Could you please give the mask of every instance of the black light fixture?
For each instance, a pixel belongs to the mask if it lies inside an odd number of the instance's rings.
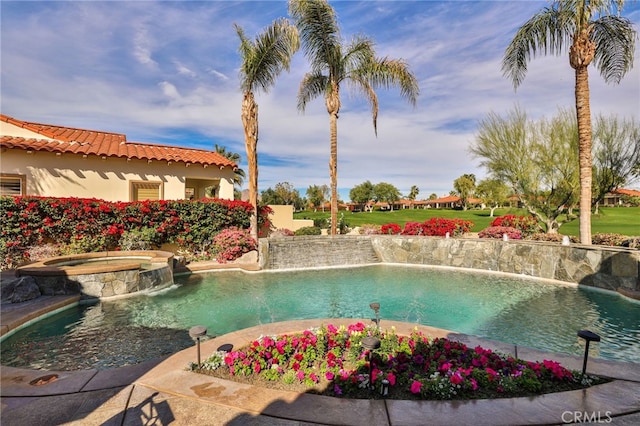
[[[372,378],[373,365],[372,361],[373,351],[379,348],[381,344],[381,340],[373,336],[369,336],[362,339],[361,344],[368,352],[369,370],[369,389],[372,390],[374,389]]]
[[[589,346],[591,341],[598,342],[602,339],[600,336],[588,330],[581,330],[577,332],[578,337],[585,339],[586,343],[584,357],[582,373],[583,377],[585,375],[588,357]]]
[[[205,336],[207,332],[206,327],[202,326],[194,326],[189,330],[189,334],[192,339],[196,340],[197,344],[197,356],[198,368],[202,367],[201,366],[201,362],[200,341],[201,337]]]
[[[374,303],[370,303],[370,308],[374,311],[376,319],[372,319],[373,323],[374,321],[379,329],[380,325],[380,319],[379,314],[380,304],[377,302],[372,302]]]

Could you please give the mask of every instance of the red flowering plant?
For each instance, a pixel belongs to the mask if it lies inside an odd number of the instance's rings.
[[[231,227],[221,231],[213,238],[212,253],[215,257],[218,263],[224,263],[235,260],[244,254],[257,249],[257,243],[248,230]]]
[[[119,249],[119,241],[124,232],[139,232],[149,228],[155,231],[153,242],[158,246],[164,243],[174,243],[192,253],[198,248],[211,246],[211,236],[223,229],[231,227],[248,228],[253,208],[248,202],[216,199],[191,200],[163,200],[132,202],[111,202],[95,199],[35,197],[31,196],[19,197],[1,196],[0,201],[0,215],[3,219],[3,226],[0,232],[0,269],[12,268],[28,260],[30,247],[51,243],[61,246],[63,252],[68,254],[89,251]],[[259,224],[268,224],[269,207],[260,207]]]
[[[499,226],[491,226],[486,228],[478,233],[478,237],[480,238],[503,239],[505,234],[509,239],[516,240],[522,240],[522,231],[519,229],[511,227]]]
[[[459,236],[470,231],[474,224],[470,221],[459,219],[432,218],[422,223],[414,222],[407,222],[403,231],[402,230],[402,235],[447,236],[447,232],[451,236]]]
[[[511,214],[497,217],[490,223],[490,227],[505,227],[514,228],[520,230],[523,237],[530,235],[541,229],[536,218],[532,216],[518,216]]]
[[[287,334],[276,336],[262,336],[242,349],[225,353],[217,352],[199,368],[191,365],[190,370],[238,381],[259,382],[268,387],[272,383],[304,387],[305,391],[352,398],[380,398],[382,380],[388,381],[388,393],[384,397],[395,399],[466,399],[527,396],[586,387],[604,380],[568,370],[556,362],[547,360],[540,362],[525,361],[481,347],[469,348],[463,343],[443,338],[429,339],[416,329],[408,336],[397,335],[394,328],[385,332],[359,322],[351,325],[337,327],[331,324],[297,334]],[[380,338],[380,348],[370,352],[362,347],[362,339],[369,336]]]
[[[385,224],[381,226],[380,231],[381,234],[396,235],[400,234],[402,231],[402,229],[398,224],[392,223],[388,224]]]

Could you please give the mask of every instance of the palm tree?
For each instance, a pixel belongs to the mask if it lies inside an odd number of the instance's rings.
[[[310,62],[311,71],[305,75],[300,85],[298,96],[298,108],[304,112],[307,103],[312,99],[323,95],[329,116],[330,130],[330,161],[331,211],[331,235],[336,235],[338,201],[337,186],[337,121],[340,108],[340,85],[344,82],[349,83],[355,91],[363,94],[371,104],[374,130],[377,135],[378,99],[374,89],[380,87],[387,88],[395,84],[400,87],[401,95],[415,105],[419,90],[417,81],[404,61],[400,59],[379,58],[375,56],[374,43],[366,37],[355,37],[351,43],[345,45],[341,38],[335,11],[325,0],[289,0],[289,12],[298,28],[306,56]]]
[[[524,24],[518,31],[505,52],[502,63],[503,74],[511,79],[516,89],[522,82],[526,74],[528,61],[538,53],[562,54],[563,50],[568,50],[570,66],[575,70],[575,98],[579,138],[580,214],[579,232],[581,244],[591,244],[591,226],[592,164],[591,143],[592,135],[588,73],[588,66],[592,61],[606,82],[619,83],[626,73],[632,68],[636,36],[636,32],[628,19],[619,16],[625,0],[557,0],[549,7],[543,9]]]
[[[251,234],[257,241],[258,237],[258,169],[257,152],[258,130],[258,107],[253,93],[261,89],[266,93],[275,84],[275,80],[282,70],[288,70],[292,56],[299,48],[298,30],[285,19],[280,19],[275,21],[252,41],[247,38],[242,28],[237,25],[235,27],[240,40],[239,52],[242,59],[240,70],[241,89],[243,93],[242,111],[241,115],[243,123],[249,173],[249,201],[254,209],[251,219]]]
[[[246,174],[244,170],[238,167],[234,168],[234,199],[239,199],[240,190],[243,184],[246,177]],[[226,150],[226,147],[215,144],[214,148],[215,152],[219,154],[225,158],[232,161],[237,165],[241,160],[240,154],[229,151]]]

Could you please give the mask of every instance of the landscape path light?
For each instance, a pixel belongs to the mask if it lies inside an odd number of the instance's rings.
[[[581,330],[577,332],[578,337],[585,339],[586,343],[583,364],[582,375],[584,376],[586,372],[586,368],[587,364],[589,347],[591,341],[599,342],[601,340],[600,336],[588,330]]]
[[[202,367],[201,366],[201,362],[200,341],[201,337],[205,336],[207,332],[206,327],[201,325],[192,327],[189,331],[189,334],[192,339],[196,340],[197,344],[197,358],[198,368]]]

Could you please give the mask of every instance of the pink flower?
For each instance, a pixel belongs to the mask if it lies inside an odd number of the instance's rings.
[[[411,385],[410,391],[414,394],[416,394],[420,393],[422,385],[422,384],[420,381],[414,380],[412,384]]]
[[[460,383],[464,380],[460,373],[459,372],[455,372],[450,378],[450,382],[455,385],[461,384]]]
[[[330,381],[334,379],[334,373],[333,373],[329,371],[325,373],[325,378]]]
[[[387,380],[388,380],[390,385],[393,386],[396,384],[396,377],[391,371],[387,376]]]
[[[470,382],[471,380],[472,390],[475,390],[474,391],[478,389],[478,385],[476,380],[472,378],[471,377]]]
[[[305,376],[305,374],[303,370],[299,370],[296,375],[296,376],[300,381],[304,380]]]

